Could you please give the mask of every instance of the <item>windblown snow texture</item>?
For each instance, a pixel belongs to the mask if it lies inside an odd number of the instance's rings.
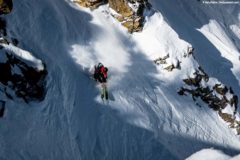
[[[192,73],[192,69],[199,64],[213,77],[232,87],[240,97],[239,84],[240,80],[239,45],[239,14],[239,5],[226,6],[228,11],[223,12],[225,6],[205,6],[198,1],[180,0],[150,0],[156,11],[146,11],[146,22],[142,32],[130,35],[116,20],[109,15],[108,6],[102,6],[93,11],[82,8],[67,0],[30,0],[15,1],[12,13],[6,16],[8,32],[19,40],[19,45],[46,63],[48,71],[47,94],[43,102],[26,104],[7,100],[4,118],[0,119],[0,159],[14,160],[18,159],[61,160],[127,160],[155,160],[164,159],[173,160],[184,159],[204,148],[212,147],[222,150],[229,155],[234,155],[240,152],[240,144],[239,137],[220,119],[216,113],[204,104],[200,108],[188,97],[180,97],[177,93],[177,89],[181,86],[183,77]],[[175,59],[182,59],[181,54],[191,45],[196,48],[196,61],[187,58],[182,64],[182,69],[171,72],[164,71],[153,63],[153,59],[168,53]],[[92,66],[100,61],[109,68],[108,92],[110,100],[108,105],[101,102],[99,86],[88,76]]]

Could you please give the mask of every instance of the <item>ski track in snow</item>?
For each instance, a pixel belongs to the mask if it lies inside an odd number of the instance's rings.
[[[177,70],[173,73],[162,72],[153,64],[152,60],[168,53],[174,57],[181,58],[181,53],[191,44],[201,51],[206,42],[198,46],[195,40],[191,41],[175,28],[174,22],[176,15],[166,15],[172,11],[177,14],[182,13],[178,5],[175,9],[167,7],[167,3],[175,3],[152,0],[153,6],[160,11],[147,17],[146,25],[142,33],[135,33],[131,35],[115,20],[104,11],[107,7],[103,6],[93,12],[64,0],[54,1],[42,0],[40,4],[36,1],[21,0],[23,1],[14,1],[14,12],[7,16],[10,33],[20,40],[22,48],[31,51],[47,64],[48,73],[47,94],[45,100],[40,103],[32,103],[27,105],[22,102],[8,101],[6,118],[0,119],[0,159],[43,159],[100,160],[147,159],[151,160],[158,159],[184,159],[200,149],[212,147],[223,150],[231,155],[235,154],[240,151],[240,142],[238,137],[223,123],[218,118],[217,114],[204,105],[200,108],[195,105],[189,97],[179,97],[176,92],[180,84],[181,72]],[[110,103],[102,103],[99,97],[99,89],[88,75],[94,64],[100,61],[110,68],[108,87],[110,95]],[[234,65],[233,71],[235,76],[230,79],[239,78],[238,63],[233,61],[232,57],[227,55],[223,50],[229,50],[224,42],[228,40],[212,40],[207,36],[214,45],[222,44],[219,49]],[[216,71],[207,64],[203,64],[210,71],[214,77]],[[189,73],[189,66],[183,64],[183,72]],[[233,86],[235,90],[240,89],[233,79]],[[183,30],[191,25],[178,25]],[[186,62],[191,67],[195,67],[194,62]],[[203,59],[207,54],[202,56],[198,54],[198,59]],[[229,80],[224,77],[220,80]],[[234,57],[240,52],[236,51]],[[204,17],[200,15],[200,19]]]

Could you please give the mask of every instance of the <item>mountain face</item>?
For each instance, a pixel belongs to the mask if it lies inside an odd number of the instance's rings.
[[[18,99],[24,100],[25,103],[29,103],[31,101],[40,101],[44,99],[45,95],[45,79],[47,72],[41,61],[32,56],[29,52],[22,49],[18,47],[18,40],[12,36],[8,36],[7,29],[7,25],[5,19],[1,16],[0,23],[0,63],[1,73],[0,82],[1,94],[0,117],[4,117],[5,107],[6,101],[18,101]],[[1,14],[7,14],[11,12],[12,8],[12,1],[6,0],[7,1],[2,0],[4,1],[0,1]]]
[[[193,159],[206,153],[220,157],[231,158],[240,152],[240,123],[238,98],[240,94],[240,47],[240,4],[207,4],[201,1],[193,0],[148,0],[62,0],[54,1],[44,0],[40,2],[36,0],[7,1],[3,0],[0,3],[1,8],[0,29],[0,159],[13,160],[17,159],[84,160],[123,160],[127,159],[150,160],[166,159],[170,160]],[[91,78],[95,65],[100,62],[109,68],[108,75],[107,88],[109,95],[109,101],[102,101],[100,97],[101,85]],[[214,148],[221,151],[207,150],[199,151],[206,148]]]

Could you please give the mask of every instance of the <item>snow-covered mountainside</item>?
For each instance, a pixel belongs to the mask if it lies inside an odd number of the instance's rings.
[[[240,91],[240,4],[207,4],[197,0],[165,0],[133,1],[126,3],[133,11],[129,17],[120,12],[111,0],[107,3],[102,3],[91,9],[78,5],[85,0],[72,1],[68,0],[22,0],[13,2],[12,12],[1,17],[6,23],[1,31],[0,50],[0,64],[1,74],[6,73],[2,66],[7,66],[10,79],[16,75],[22,77],[23,87],[18,88],[18,80],[13,82],[5,78],[0,78],[0,160],[33,159],[46,160],[142,160],[180,160],[188,158],[194,153],[205,148],[214,148],[222,151],[231,157],[240,153],[240,124],[238,102]],[[94,67],[99,61],[109,68],[107,87],[109,94],[109,101],[102,101],[100,97],[100,85],[90,77]],[[135,7],[140,7],[142,2],[145,6],[143,12],[139,14],[141,21],[136,21]],[[36,86],[42,94],[37,99],[34,95]],[[31,74],[37,77],[32,83]],[[18,63],[8,57],[16,57]],[[135,22],[142,22],[135,28]],[[123,0],[118,2],[127,2]]]
[[[187,158],[186,160],[203,160],[201,159],[208,160],[238,160],[240,157],[240,155],[233,157],[231,157],[225,154],[220,151],[212,149],[204,149],[200,151]]]

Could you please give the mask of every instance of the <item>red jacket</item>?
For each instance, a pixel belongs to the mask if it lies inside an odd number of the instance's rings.
[[[107,79],[107,71],[106,73],[105,69],[103,65],[100,69],[100,73],[102,73],[105,79],[106,77]]]

